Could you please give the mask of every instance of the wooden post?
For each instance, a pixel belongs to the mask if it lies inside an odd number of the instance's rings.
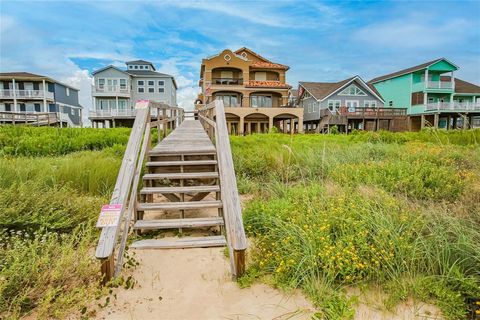
[[[110,257],[101,260],[101,272],[103,276],[102,280],[102,284],[106,284],[114,275],[114,256],[112,251],[112,255]]]
[[[423,113],[421,116],[421,129],[422,131],[425,127],[425,116]]]
[[[244,117],[242,116],[241,115],[239,123],[238,134],[243,136],[244,134]]]
[[[437,129],[438,129],[439,121],[439,113],[435,113],[434,116],[434,128]]]

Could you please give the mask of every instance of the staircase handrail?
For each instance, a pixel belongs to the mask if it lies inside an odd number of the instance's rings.
[[[118,220],[114,225],[102,227],[95,255],[101,262],[101,270],[104,283],[118,275],[121,270],[123,262],[123,255],[134,210],[141,171],[143,164],[144,158],[150,146],[150,129],[156,125],[158,130],[159,139],[161,139],[161,130],[164,138],[168,133],[168,128],[174,128],[183,121],[183,108],[171,107],[166,104],[145,100],[136,102],[135,109],[137,110],[134,122],[124,155],[117,179],[113,193],[109,205],[116,205],[120,203],[121,207]],[[157,109],[158,120],[151,123],[151,109]],[[118,251],[117,258],[115,261],[114,252],[118,246]],[[160,117],[160,111],[162,111],[162,117]]]
[[[235,174],[234,167],[223,102],[219,100],[215,101],[198,110],[198,117],[210,138],[216,146],[218,167],[220,179],[221,193],[228,251],[230,260],[231,271],[234,278],[241,276],[245,271],[245,252],[247,248],[247,241],[243,224],[242,212]]]

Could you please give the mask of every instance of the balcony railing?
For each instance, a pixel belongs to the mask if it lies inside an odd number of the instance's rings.
[[[381,107],[377,108],[370,108],[360,107],[348,108],[345,106],[338,108],[338,111],[331,112],[331,114],[337,114],[351,116],[374,117],[379,117],[402,116],[407,116],[407,109],[403,108],[385,108]],[[324,109],[327,110],[329,109]]]
[[[98,93],[117,93],[128,94],[130,93],[130,89],[128,86],[110,85],[105,85],[101,86],[97,85],[92,87],[92,92],[93,94]]]
[[[212,78],[212,84],[219,85],[242,85],[243,83],[243,79],[241,78]]]
[[[98,110],[90,111],[89,113],[89,117],[93,118],[98,117],[113,117],[117,116],[122,117],[133,117],[137,114],[135,109],[109,109],[107,110]]]
[[[54,100],[54,94],[55,93],[41,90],[17,90],[8,89],[4,90],[0,90],[0,99],[43,99],[45,98],[50,100]]]
[[[425,110],[428,111],[437,111],[435,110],[444,111],[480,111],[480,102],[459,102],[456,101],[452,102],[444,102],[428,103],[426,106]]]
[[[426,88],[429,89],[453,89],[453,83],[449,81],[428,81],[426,84]]]

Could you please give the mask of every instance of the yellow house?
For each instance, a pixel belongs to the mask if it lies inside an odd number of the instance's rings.
[[[273,62],[244,47],[235,51],[227,49],[216,55],[203,59],[200,72],[200,81],[201,93],[196,103],[198,108],[216,99],[223,100],[227,119],[227,123],[230,134],[240,134],[268,132],[274,125],[279,130],[285,132],[303,132],[303,109],[289,105],[289,91],[292,87],[286,83],[286,72],[289,68],[288,66]]]

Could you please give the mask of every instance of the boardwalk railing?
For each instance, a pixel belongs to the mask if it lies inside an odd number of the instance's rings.
[[[18,112],[0,111],[0,123],[13,124],[13,125],[20,124],[38,126],[47,126],[58,123],[60,121],[60,117],[58,113],[52,112]]]
[[[112,196],[110,202],[111,205],[121,205],[120,216],[117,224],[111,226],[103,227],[101,233],[96,250],[96,257],[102,261],[101,270],[104,277],[103,280],[105,282],[118,275],[121,270],[123,263],[123,256],[130,225],[135,208],[138,186],[145,156],[150,148],[151,134],[151,128],[157,127],[159,140],[167,135],[170,129],[173,129],[184,120],[183,109],[169,106],[165,104],[147,101],[141,101],[136,104],[136,116],[123,159]],[[156,109],[157,113],[163,116],[157,120],[151,123],[151,113],[152,109]],[[115,257],[115,250],[118,250],[116,260]]]
[[[240,276],[245,272],[245,251],[247,247],[247,242],[243,224],[242,213],[236,180],[225,114],[223,102],[219,100],[215,101],[198,110],[198,117],[210,138],[216,146],[218,167],[220,177],[221,195],[223,206],[223,211],[228,249],[232,274],[234,278]]]

